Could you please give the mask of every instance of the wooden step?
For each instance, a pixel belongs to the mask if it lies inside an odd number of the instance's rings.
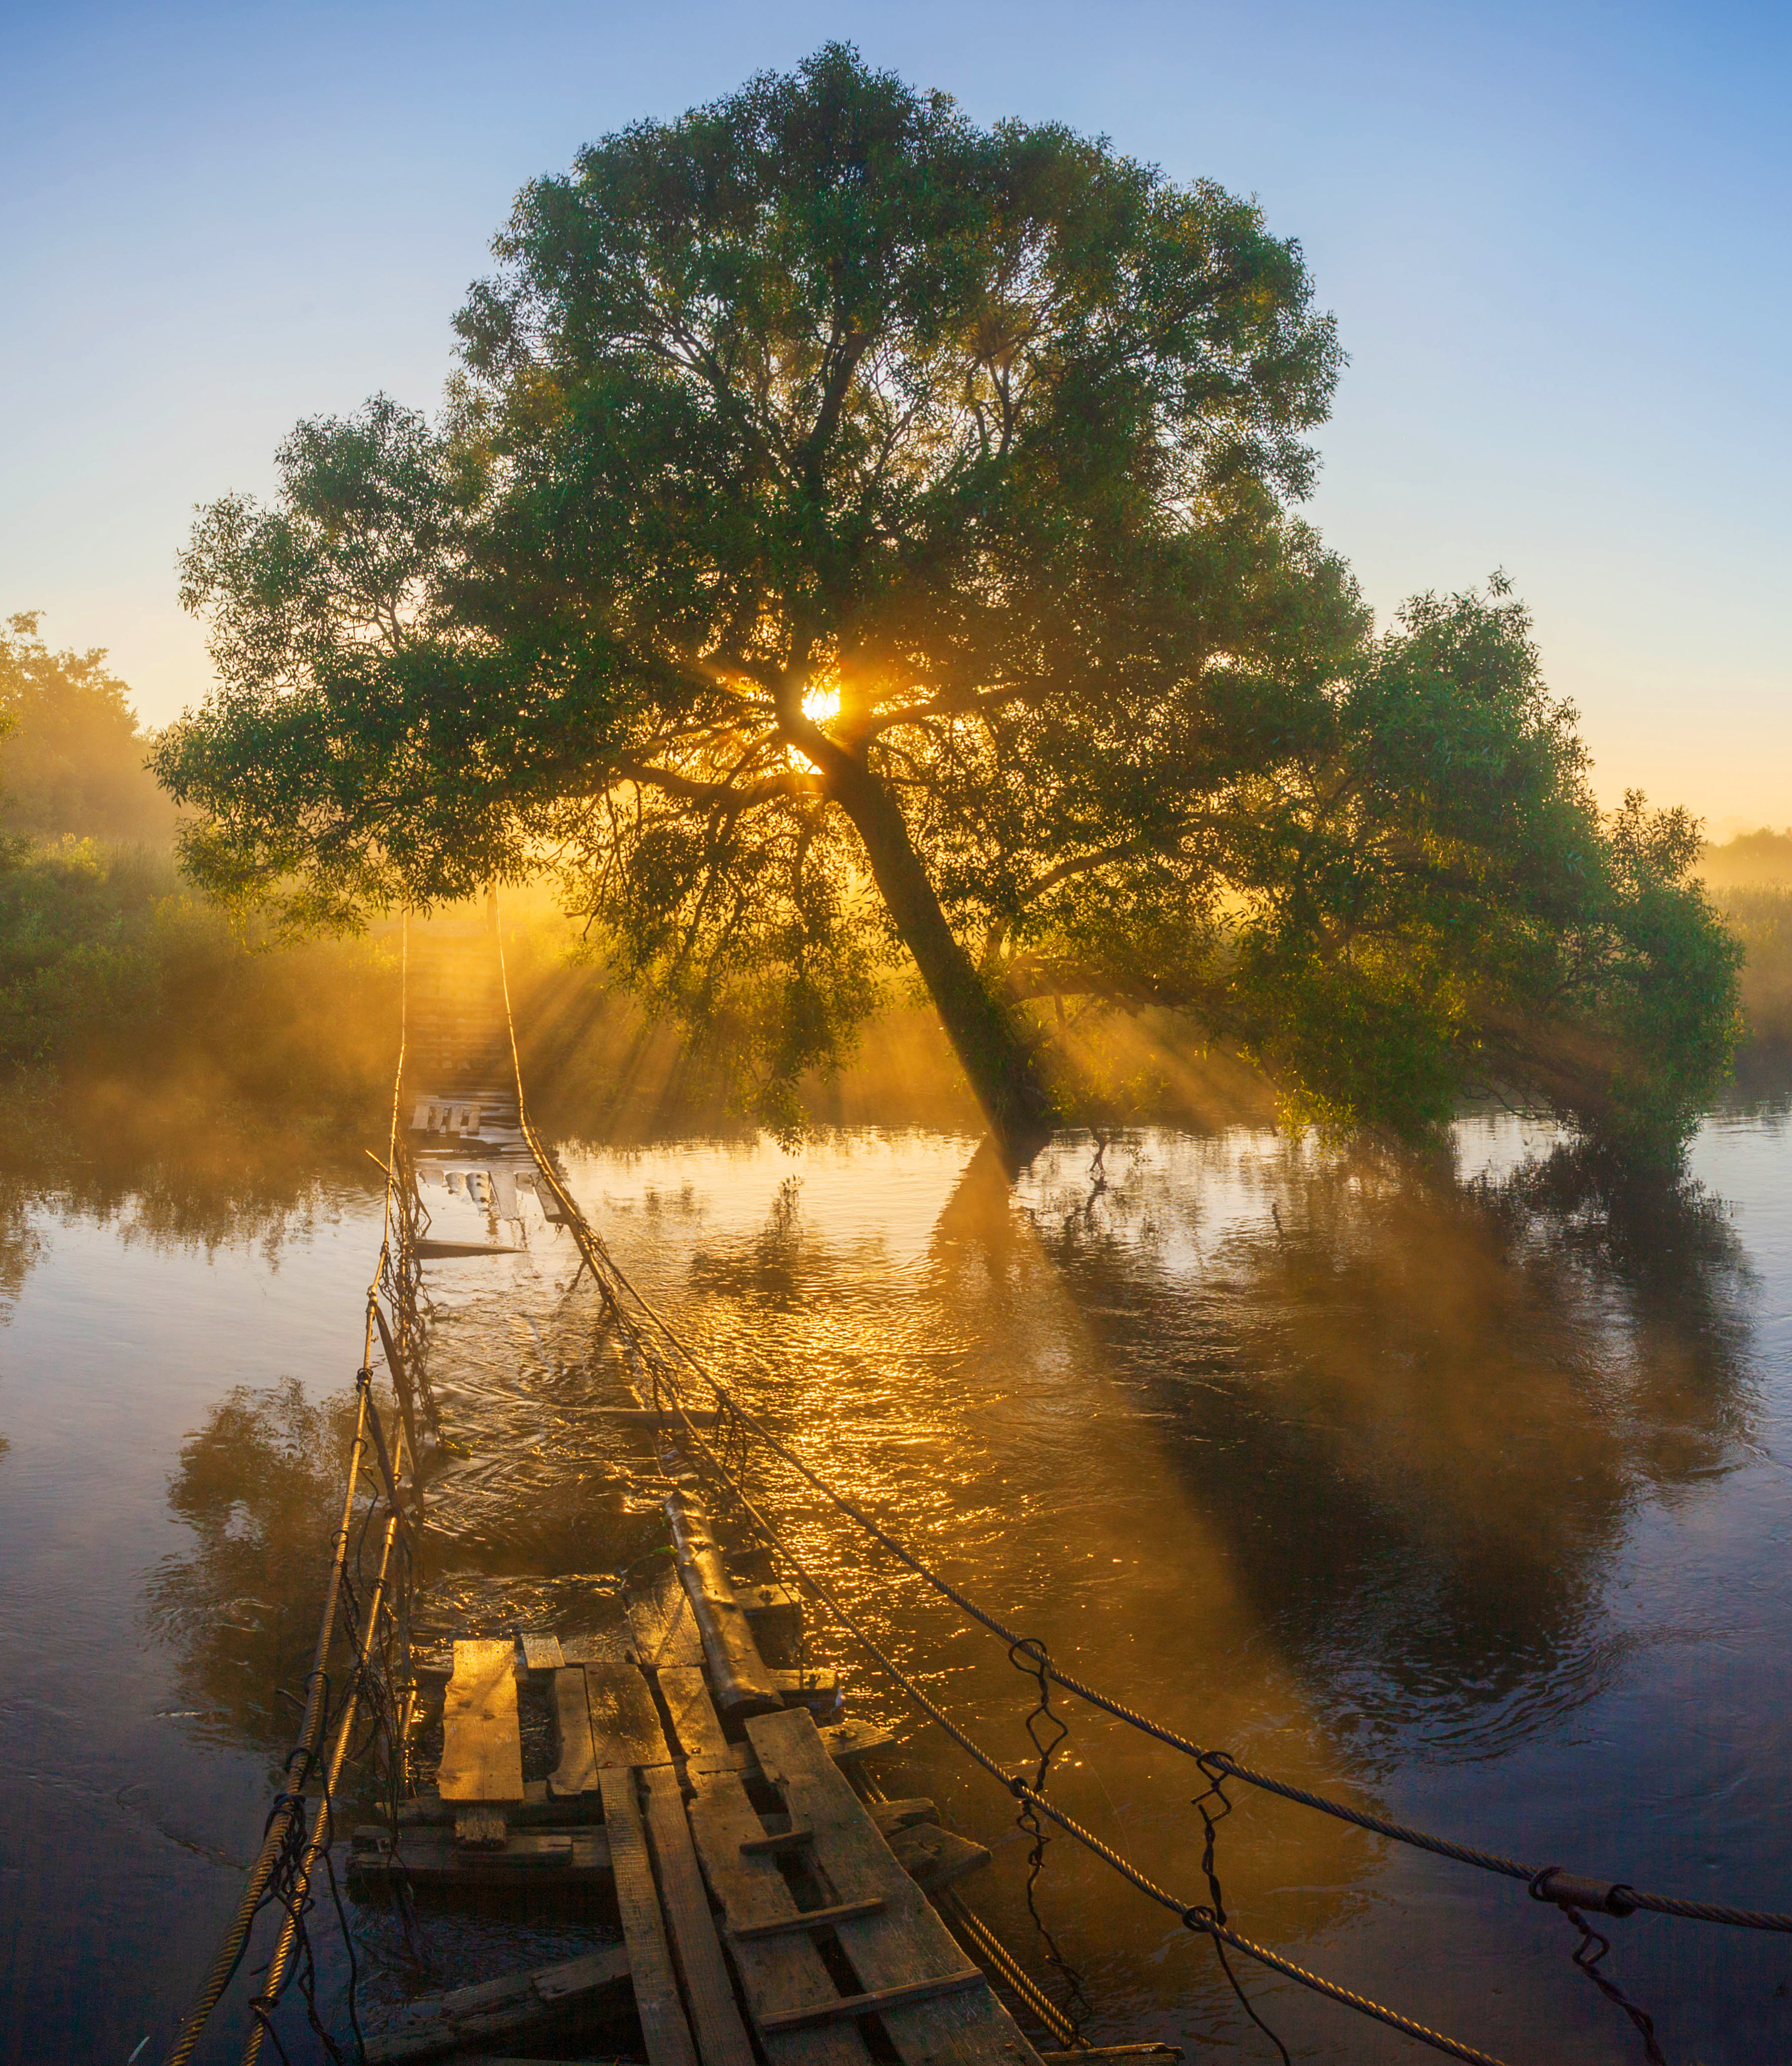
[[[848,2023],[767,2033],[766,2021],[796,2007],[826,2007],[840,1999],[841,1991],[809,1934],[736,1935],[736,1930],[751,1932],[768,1922],[793,1922],[799,1914],[793,1895],[774,1857],[747,1853],[744,1848],[764,1831],[736,1772],[714,1769],[691,1775],[695,1796],[688,1808],[689,1822],[706,1878],[720,1906],[736,1971],[770,2066],[870,2066],[870,2057],[861,2034]]]
[[[561,1758],[549,1780],[549,1792],[557,1797],[579,1795],[597,1789],[602,1770],[670,1764],[672,1757],[651,1692],[639,1667],[628,1662],[594,1662],[566,1665],[554,1673],[554,1695]]]

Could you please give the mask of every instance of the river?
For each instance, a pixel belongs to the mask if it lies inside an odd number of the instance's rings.
[[[1689,1897],[1792,1910],[1792,1578],[1786,1561],[1792,1383],[1792,1151],[1782,1099],[1707,1120],[1682,1189],[1607,1191],[1539,1125],[1507,1114],[1465,1120],[1451,1159],[1338,1156],[1252,1128],[1060,1140],[1012,1187],[971,1138],[915,1130],[837,1132],[790,1155],[764,1138],[565,1145],[571,1185],[624,1266],[793,1445],[991,1608],[1135,1706],[1251,1763],[1467,1841]],[[352,1387],[382,1179],[362,1153],[293,1130],[123,1115],[103,1133],[17,1126],[0,1157],[0,2059],[150,2062],[202,1971],[255,1847],[307,1657],[341,1404]],[[426,1636],[607,1614],[618,1577],[658,1543],[659,1483],[591,1410],[626,1396],[566,1241],[535,1218],[517,1256],[432,1266],[436,1388],[464,1456],[436,1487]],[[1575,1931],[1516,1884],[1440,1862],[1235,1784],[1214,1858],[1235,1926],[1344,1983],[1516,2063],[1639,2060],[1636,2033],[1571,1963]],[[1200,1939],[1064,1839],[1049,1845],[1036,1899],[1103,2043],[1166,2038],[1202,2056],[1274,2060]],[[1783,1938],[1643,1917],[1608,1923],[1607,1974],[1652,2015],[1668,2059],[1733,2066],[1792,2059],[1792,1946]],[[758,1457],[750,1468],[791,1533],[930,1693],[1006,1761],[1024,1758],[1030,1687],[998,1643],[900,1573]],[[1195,1766],[1101,1714],[1070,1705],[1052,1796],[1186,1901],[1207,1900]],[[929,1795],[995,1858],[964,1890],[1037,1976],[1067,1998],[1024,1902],[1028,1849],[1012,1805],[836,1637],[817,1626],[811,1651],[848,1671],[851,1704],[901,1737],[886,1790]],[[1390,2034],[1244,1963],[1244,1989],[1295,2056],[1355,2063],[1423,2055]],[[419,1983],[418,1956],[386,1916],[353,1910],[369,2013]],[[423,1962],[538,1963],[555,1940],[518,1928],[498,1935],[426,1917]],[[343,1970],[320,1917],[321,1999],[339,2005]]]

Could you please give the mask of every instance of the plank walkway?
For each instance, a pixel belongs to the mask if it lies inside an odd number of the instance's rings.
[[[355,1831],[348,1873],[356,1893],[403,1887],[457,1900],[503,1894],[570,1921],[593,1905],[619,1938],[573,1960],[419,1999],[367,2043],[374,2066],[417,2060],[523,2057],[537,2037],[562,2056],[575,2043],[594,2059],[644,2052],[649,2066],[1042,2066],[1037,2054],[931,1905],[927,1893],[989,1861],[987,1850],[941,1827],[930,1801],[866,1800],[847,1774],[891,1741],[872,1724],[841,1720],[833,1677],[768,1666],[757,1646],[761,1632],[794,1633],[802,1603],[784,1588],[734,1581],[695,1483],[683,1483],[666,1501],[673,1555],[625,1593],[626,1628],[614,1639],[576,1639],[544,1629],[455,1643],[443,1698],[443,1748],[436,1788],[404,1803],[394,1823]],[[446,939],[428,958],[432,994],[420,1050],[438,1073],[414,1102],[419,1126],[481,1138],[506,1155],[517,1112],[492,1057],[489,988],[476,942]],[[521,1686],[553,1717],[552,1772],[525,1782]],[[659,1433],[661,1416],[643,1404],[610,1413],[619,1436]],[[436,1243],[470,1256],[476,1243]]]

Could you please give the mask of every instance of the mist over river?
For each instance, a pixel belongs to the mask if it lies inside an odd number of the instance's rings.
[[[571,1187],[623,1266],[793,1444],[951,1577],[1105,1688],[1238,1758],[1474,1844],[1689,1898],[1792,1910],[1792,1140],[1783,1095],[1706,1120],[1683,1189],[1608,1191],[1540,1125],[1508,1114],[1462,1121],[1453,1163],[1328,1153],[1258,1128],[1063,1137],[1012,1186],[974,1138],[913,1129],[825,1132],[794,1155],[760,1137],[562,1144]],[[238,1897],[296,1713],[339,1481],[335,1405],[352,1392],[383,1181],[360,1147],[193,1120],[176,1128],[10,1132],[0,1169],[0,2059],[35,2062],[158,2057]],[[570,1241],[522,1199],[512,1258],[432,1263],[433,1385],[460,1456],[433,1485],[418,1641],[614,1615],[619,1578],[660,1542],[662,1481],[595,1412],[627,1395]],[[1470,1873],[1238,1787],[1215,1853],[1229,1918],[1246,1934],[1517,2065],[1640,2059],[1636,2033],[1569,1962],[1576,1933],[1517,1883]],[[1273,2060],[1198,1938],[1064,1840],[1049,1846],[1037,1902],[1087,1999],[1094,2043],[1168,2039],[1203,2056]],[[1792,1942],[1643,1915],[1608,1924],[1607,1973],[1652,2015],[1668,2059],[1729,2066],[1792,2060]],[[999,1643],[961,1621],[758,1459],[753,1483],[929,1693],[1012,1764],[1028,1758],[1028,1687]],[[817,1618],[809,1649],[847,1675],[850,1705],[902,1740],[878,1775],[995,1852],[963,1893],[1059,2000],[1067,1988],[1028,1915],[1014,1805]],[[1193,1764],[1074,1703],[1052,1797],[1189,1902],[1207,1900]],[[409,1946],[391,1914],[351,1906],[369,2017],[465,1958],[487,1971],[545,1961],[578,1935],[427,1910]],[[1295,2056],[1359,2063],[1425,2056],[1395,2036],[1247,1965],[1243,1983]],[[314,1920],[323,2001],[339,2023],[344,1971],[326,1894]],[[475,1208],[445,1193],[431,1209],[450,1234]]]

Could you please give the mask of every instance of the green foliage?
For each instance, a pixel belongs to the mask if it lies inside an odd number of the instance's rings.
[[[173,828],[173,811],[145,765],[150,742],[140,729],[124,684],[106,670],[103,650],[51,652],[39,634],[39,613],[13,616],[0,634],[0,824],[13,833],[43,840],[69,835],[166,843]]]
[[[117,1074],[166,1088],[197,1077],[227,1095],[305,1100],[314,1108],[355,1109],[387,1087],[397,1015],[395,958],[384,945],[320,943],[286,954],[261,951],[210,902],[182,888],[170,861],[138,848],[70,840],[30,851],[0,874],[0,1065]]]
[[[351,419],[304,424],[282,448],[274,506],[229,497],[203,516],[184,563],[184,601],[209,618],[222,687],[158,745],[162,779],[206,815],[183,848],[201,881],[302,929],[554,865],[599,951],[651,1002],[726,1039],[763,1112],[788,1123],[795,1076],[845,1054],[893,966],[910,956],[997,1130],[1024,1137],[1044,1106],[1029,1005],[1054,999],[1175,1010],[1261,1059],[1306,1116],[1421,1132],[1487,1079],[1518,1084],[1630,1140],[1672,1140],[1724,1065],[1734,989],[1722,934],[1687,873],[1685,820],[1595,810],[1571,712],[1546,694],[1523,612],[1505,593],[1418,599],[1378,638],[1345,568],[1293,514],[1342,359],[1295,245],[1210,182],[1185,185],[1055,125],[978,127],[837,45],[677,122],[637,124],[526,188],[459,322],[464,363],[437,423],[379,399]]]

